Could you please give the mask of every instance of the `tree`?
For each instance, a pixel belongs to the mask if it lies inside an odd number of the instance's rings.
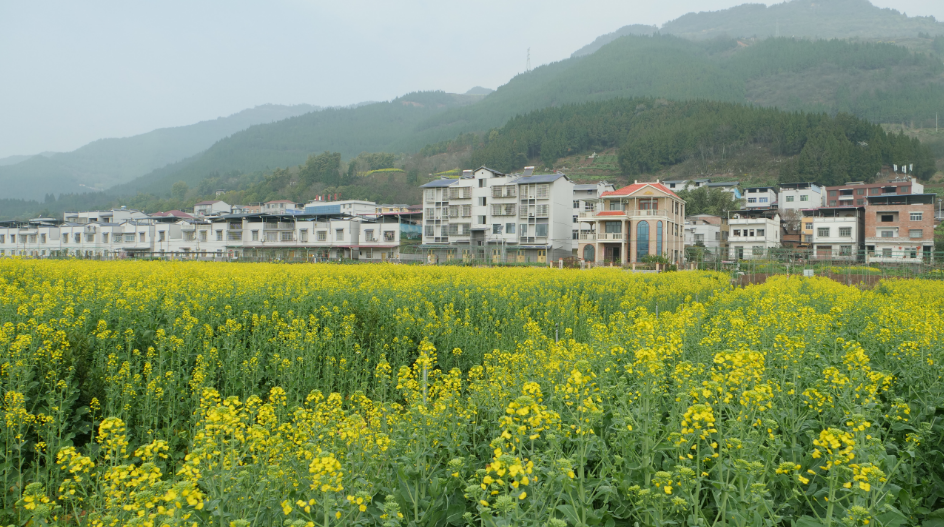
[[[172,185],[171,193],[173,198],[179,201],[183,201],[189,191],[189,187],[186,183],[182,181],[178,181]]]
[[[682,190],[677,192],[677,195],[686,202],[686,214],[690,216],[692,215],[705,214],[720,216],[726,215],[728,211],[740,209],[740,205],[737,199],[731,193],[718,188],[711,188],[704,186],[691,190]]]

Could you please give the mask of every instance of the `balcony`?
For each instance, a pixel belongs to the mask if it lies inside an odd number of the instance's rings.
[[[600,233],[598,236],[598,240],[603,241],[623,241],[624,237],[623,233]]]
[[[662,218],[667,219],[671,216],[668,210],[647,210],[632,209],[621,211],[581,211],[578,216],[582,221],[606,218],[630,219],[641,218]],[[601,216],[600,214],[605,212],[606,214]]]
[[[920,238],[902,237],[865,237],[865,244],[883,244],[910,245],[927,243],[931,243],[933,240],[933,231],[931,237],[926,235]]]
[[[595,241],[596,239],[596,234],[594,233],[579,233],[579,240],[584,241]]]

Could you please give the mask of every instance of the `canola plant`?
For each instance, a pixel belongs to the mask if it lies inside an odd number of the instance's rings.
[[[733,290],[726,275],[693,271],[643,276],[610,269],[576,270],[142,262],[33,261],[0,259],[0,380],[4,417],[0,425],[3,524],[118,526],[378,525],[389,526],[848,525],[897,526],[939,521],[944,503],[941,379],[944,283],[890,280],[867,292],[820,278],[773,278],[763,285]]]

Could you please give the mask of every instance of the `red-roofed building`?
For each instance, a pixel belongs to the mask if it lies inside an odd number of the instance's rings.
[[[662,255],[672,262],[681,262],[684,252],[685,202],[666,186],[658,182],[636,183],[616,190],[602,193],[596,201],[594,210],[580,213],[580,222],[595,222],[595,233],[585,234],[581,232],[578,256],[589,262],[625,264],[641,261],[646,255]]]

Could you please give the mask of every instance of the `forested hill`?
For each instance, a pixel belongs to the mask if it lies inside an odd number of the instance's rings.
[[[318,110],[318,107],[307,105],[263,105],[228,116],[184,126],[158,129],[150,132],[125,138],[100,139],[71,152],[38,155],[0,165],[0,188],[4,188],[4,197],[41,199],[48,193],[83,192],[103,189],[132,180],[155,169],[191,156],[206,149],[222,138],[256,124],[273,122]]]
[[[310,154],[331,151],[340,152],[347,160],[362,152],[377,152],[391,149],[391,144],[410,134],[420,122],[438,113],[481,100],[483,96],[450,94],[442,92],[421,92],[406,95],[392,101],[365,105],[354,108],[329,109],[269,124],[255,126],[220,141],[204,152],[190,159],[160,169],[127,184],[112,189],[113,193],[126,194],[141,192],[168,193],[173,182],[182,181],[193,186],[205,177],[236,173],[262,172],[303,164]]]
[[[935,161],[929,150],[915,139],[885,133],[881,127],[846,114],[835,115],[792,112],[710,101],[671,102],[663,99],[637,98],[565,106],[537,111],[513,119],[499,130],[486,136],[485,144],[473,154],[471,166],[486,166],[510,172],[536,160],[552,167],[557,159],[577,153],[619,148],[619,165],[625,175],[650,174],[693,158],[705,161],[734,152],[747,145],[764,147],[774,156],[789,158],[781,170],[781,182],[814,181],[824,185],[837,184],[852,180],[871,181],[884,164],[915,164],[915,176],[926,179],[936,172]]]
[[[669,36],[629,36],[621,37],[592,54],[547,65],[518,76],[484,98],[432,92],[408,95],[396,100],[352,109],[328,110],[249,129],[224,139],[202,154],[154,172],[114,191],[128,195],[142,191],[167,194],[173,182],[184,181],[192,187],[200,180],[211,175],[260,172],[301,164],[309,154],[330,151],[340,152],[347,160],[362,151],[412,153],[429,144],[450,140],[462,133],[481,132],[504,125],[510,118],[534,110],[571,103],[644,96],[681,100],[703,99],[781,107],[788,110],[846,112],[877,122],[932,122],[935,109],[944,108],[944,67],[940,60],[893,45],[785,39],[771,39],[745,47],[732,38],[696,42]]]
[[[738,37],[772,37],[777,36],[819,38],[853,38],[874,39],[916,38],[922,33],[931,36],[944,35],[944,23],[936,21],[933,17],[910,17],[896,10],[874,6],[867,0],[793,0],[768,6],[761,4],[746,4],[714,12],[690,13],[663,25],[660,32],[688,38],[703,39],[721,36]]]

